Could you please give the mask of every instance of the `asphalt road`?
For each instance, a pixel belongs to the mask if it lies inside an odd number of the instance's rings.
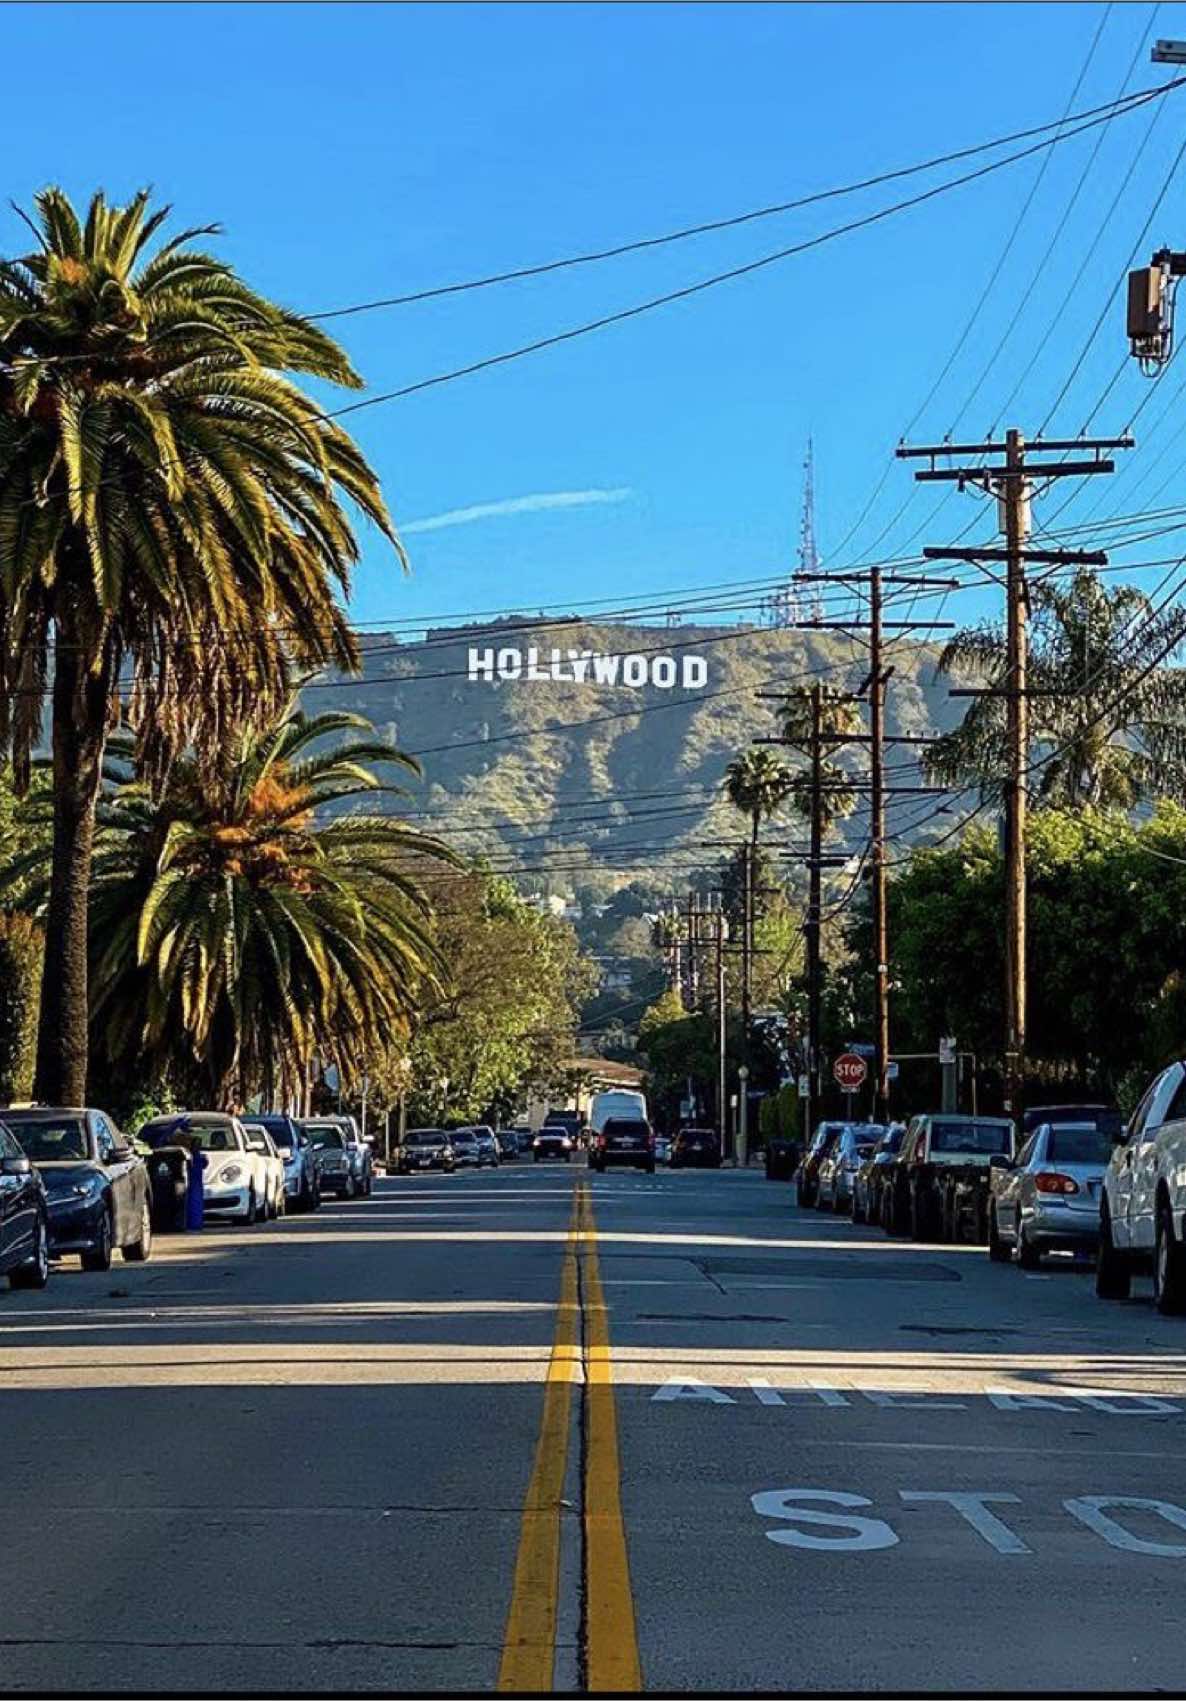
[[[485,1173],[381,1181],[373,1197],[274,1225],[159,1241],[151,1264],[84,1276],[69,1259],[43,1294],[0,1293],[0,1688],[8,1691],[579,1690],[1141,1690],[1182,1687],[1180,1605],[1186,1573],[1186,1324],[1157,1317],[1146,1298],[1104,1306],[1084,1273],[1056,1267],[1029,1277],[970,1249],[916,1247],[794,1206],[793,1190],[750,1173],[608,1174],[520,1164]]]

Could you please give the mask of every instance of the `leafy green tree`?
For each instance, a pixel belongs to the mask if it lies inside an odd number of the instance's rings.
[[[445,875],[427,876],[432,895],[437,946],[447,969],[438,984],[423,991],[410,1024],[408,1053],[412,1084],[408,1115],[421,1122],[474,1120],[493,1106],[510,1104],[530,1090],[564,1086],[575,1047],[577,1012],[596,985],[596,966],[582,956],[571,924],[537,911],[520,898],[509,881],[474,869]]]
[[[376,775],[376,765],[417,766],[372,732],[364,718],[337,712],[308,717],[293,701],[271,726],[242,728],[211,759],[178,758],[159,797],[132,772],[133,744],[116,738],[100,808],[91,902],[92,1022],[107,1067],[117,1075],[165,1076],[206,1105],[229,1108],[257,1092],[292,1097],[296,1081],[315,1054],[344,1068],[405,1018],[411,1005],[443,967],[432,940],[428,901],[415,864],[450,854],[389,813],[325,815],[328,806],[400,789]],[[49,853],[44,849],[9,867],[8,879],[20,879],[39,865],[45,876],[26,901],[37,908],[49,899]]]
[[[653,1115],[660,1121],[673,1124],[678,1120],[680,1100],[684,1097],[690,1077],[703,1104],[715,1104],[716,1054],[716,1031],[714,1018],[704,1012],[687,1012],[678,991],[667,990],[646,1010],[639,1024],[638,1048],[648,1065],[648,1090]]]
[[[359,550],[341,501],[345,497],[397,543],[374,476],[349,436],[284,375],[291,372],[355,388],[361,383],[341,349],[318,327],[256,294],[226,264],[194,246],[215,228],[187,230],[157,244],[169,208],[150,209],[147,191],[120,207],[96,194],[82,220],[62,189],[48,188],[36,197],[31,250],[0,262],[0,743],[12,750],[19,785],[26,785],[49,691],[54,783],[53,850],[36,1073],[39,1097],[77,1103],[85,1093],[88,1045],[87,910],[95,821],[106,737],[121,704],[138,734],[141,757],[159,780],[179,749],[221,743],[242,717],[277,707],[287,690],[287,663],[355,667],[358,650],[334,590],[346,588]]]
[[[1186,642],[1186,608],[1155,610],[1146,595],[1134,587],[1105,588],[1093,568],[1082,567],[1065,586],[1038,579],[1030,588],[1032,619],[1028,674],[1030,734],[1038,756],[1047,749],[1036,780],[1040,801],[1060,808],[1131,807],[1160,793],[1182,797],[1186,791],[1186,671],[1170,665]],[[985,798],[1000,798],[1007,774],[1006,699],[1002,694],[975,698],[961,725],[927,747],[923,769],[933,783],[978,787]],[[1007,685],[1008,656],[1005,632],[999,625],[986,624],[957,633],[945,647],[939,665],[942,673],[973,677],[992,688]]]

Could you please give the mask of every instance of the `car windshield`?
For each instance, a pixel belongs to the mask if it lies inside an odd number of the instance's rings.
[[[937,1122],[932,1123],[930,1148],[932,1152],[977,1154],[1008,1154],[1011,1150],[1011,1129],[1007,1124],[986,1122]]]
[[[1053,1127],[1047,1142],[1047,1160],[1065,1163],[1108,1164],[1111,1152],[1111,1139],[1105,1130],[1091,1126],[1078,1127],[1072,1125]]]
[[[437,1131],[424,1130],[422,1131],[412,1131],[407,1134],[405,1143],[411,1145],[436,1145],[443,1142],[443,1135]]]
[[[455,1143],[469,1144],[476,1143],[476,1135],[470,1130],[458,1130],[451,1134],[450,1139]]]
[[[886,1134],[879,1143],[878,1148],[879,1152],[894,1153],[900,1150],[906,1131],[904,1127],[898,1127]]]
[[[267,1132],[257,1125],[245,1123],[244,1128],[248,1149],[270,1156],[270,1151]]]
[[[183,1115],[159,1124],[149,1124],[141,1130],[142,1137],[154,1148],[178,1144],[195,1145],[205,1152],[225,1152],[239,1149],[233,1126],[228,1123],[192,1123]]]
[[[248,1120],[243,1118],[243,1125],[250,1147],[255,1150],[265,1150],[265,1146],[256,1143],[256,1131],[262,1130],[269,1134],[278,1150],[283,1154],[291,1152],[293,1145],[293,1136],[289,1127],[281,1118],[269,1119],[257,1118]]]
[[[306,1125],[306,1132],[313,1146],[318,1149],[344,1149],[344,1142],[342,1132],[338,1127],[331,1125]]]
[[[5,1122],[15,1135],[27,1157],[34,1163],[87,1160],[91,1154],[84,1118],[64,1118],[60,1120],[38,1119],[21,1120],[14,1117],[6,1117]]]

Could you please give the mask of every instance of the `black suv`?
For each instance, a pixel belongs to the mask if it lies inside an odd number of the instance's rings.
[[[624,1118],[612,1118],[607,1120],[596,1138],[589,1157],[589,1167],[600,1173],[612,1164],[627,1164],[654,1174],[655,1168],[654,1137],[649,1123],[642,1119]]]

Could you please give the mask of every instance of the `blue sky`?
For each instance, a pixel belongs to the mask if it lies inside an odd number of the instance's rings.
[[[120,198],[147,181],[186,223],[222,222],[222,250],[259,286],[308,311],[414,290],[643,236],[837,184],[1062,115],[1104,9],[1096,5],[539,6],[6,6],[8,61],[46,69],[6,80],[4,193],[21,203],[52,180],[82,197],[98,184]],[[836,553],[984,288],[1040,166],[1035,158],[894,219],[622,327],[354,417],[407,539],[415,571],[407,582],[369,541],[353,607],[364,622],[640,595],[776,573],[793,559],[804,440],[815,433],[821,538],[834,566],[861,556],[909,496],[910,505],[878,545],[885,552],[951,538],[972,517],[971,499],[952,495],[927,529],[934,493],[912,494],[908,471],[897,467],[842,556]],[[1071,370],[1186,135],[1186,90],[1169,99],[1148,137],[1149,111],[1115,121],[1003,356],[961,420],[958,410],[1029,282],[1096,141],[1092,132],[1057,149],[969,340],[913,434],[982,433],[1035,353],[1009,419],[1032,431]],[[915,182],[571,273],[339,321],[339,330],[373,391],[385,391],[587,320],[810,236],[923,185]],[[1185,483],[1164,433],[1180,431],[1173,376],[1139,424],[1152,426],[1113,490],[1087,489],[1067,516],[1169,506]],[[1155,9],[1121,4],[1110,11],[1075,108],[1113,98]],[[1053,424],[1076,431],[1124,354],[1122,307],[1114,306]],[[1186,243],[1185,166],[1142,245]],[[1092,426],[1120,428],[1146,393],[1130,365]],[[1186,36],[1186,5],[1163,5],[1153,33]],[[20,249],[23,230],[7,208],[0,216],[0,250]],[[1083,257],[1116,193],[1118,210],[1093,255]],[[1142,52],[1131,87],[1162,80]]]

